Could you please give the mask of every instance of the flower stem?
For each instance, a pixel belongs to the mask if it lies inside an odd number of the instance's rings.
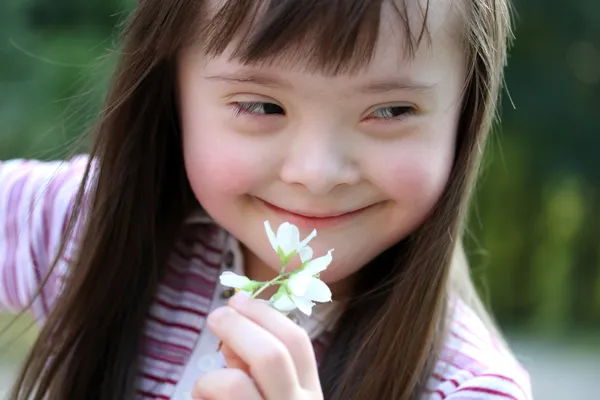
[[[285,269],[289,260],[290,259],[286,258],[281,260],[282,262],[282,267],[280,271],[280,275],[284,273],[285,271]]]
[[[264,283],[257,291],[253,293],[252,298],[255,298],[267,288],[270,286],[275,284],[282,280],[286,276],[284,275],[278,275],[278,276],[270,281]]]

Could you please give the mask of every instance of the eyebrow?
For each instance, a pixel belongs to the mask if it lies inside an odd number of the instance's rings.
[[[236,72],[234,73],[228,73],[209,76],[204,79],[234,84],[254,84],[279,89],[294,89],[290,81],[262,73],[252,72]],[[387,78],[385,79],[377,80],[364,85],[356,86],[355,91],[366,94],[376,94],[402,90],[405,91],[425,91],[434,88],[437,84],[425,83],[403,78]]]

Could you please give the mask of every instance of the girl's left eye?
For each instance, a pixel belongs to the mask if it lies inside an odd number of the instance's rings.
[[[409,115],[414,115],[416,111],[414,107],[410,106],[390,106],[386,107],[383,107],[376,110],[369,115],[368,119],[382,119],[386,120],[393,119],[399,119]]]
[[[233,105],[236,116],[243,114],[271,115],[285,115],[285,111],[282,107],[278,105],[273,103],[263,102],[237,102],[232,104]]]

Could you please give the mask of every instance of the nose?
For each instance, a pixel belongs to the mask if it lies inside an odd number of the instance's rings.
[[[295,133],[285,152],[286,156],[279,176],[285,183],[302,185],[314,195],[321,195],[326,194],[336,187],[342,185],[354,185],[360,180],[359,168],[352,155],[352,149],[347,140],[334,133],[326,133],[313,129]]]

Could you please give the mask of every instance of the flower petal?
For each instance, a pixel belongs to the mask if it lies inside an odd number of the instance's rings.
[[[301,259],[302,263],[304,263],[311,260],[313,255],[313,249],[308,246],[303,246],[299,251],[299,255]]]
[[[230,271],[224,271],[219,278],[221,285],[236,288],[242,288],[252,281],[247,277],[236,274]]]
[[[288,283],[288,287],[292,294],[296,296],[304,296],[310,284],[312,277],[311,275],[303,272],[298,272],[290,277]]]
[[[278,248],[277,238],[270,225],[269,221],[265,221],[264,224],[268,239],[273,249],[277,252]]]
[[[279,226],[277,233],[277,239],[279,246],[285,255],[288,255],[295,251],[297,251],[299,246],[299,230],[295,225],[285,222]]]
[[[332,294],[330,289],[324,282],[319,279],[315,278],[312,278],[304,296],[308,300],[320,302],[327,302],[331,301]]]
[[[292,295],[292,299],[298,309],[302,312],[308,316],[310,316],[312,311],[312,307],[315,306],[313,302],[305,298],[297,296]]]
[[[330,249],[326,255],[317,258],[310,261],[305,267],[303,271],[312,274],[310,275],[315,275],[325,270],[329,265],[332,261],[332,256],[331,254],[334,249]]]
[[[296,309],[296,305],[294,301],[286,294],[285,294],[281,296],[275,301],[271,301],[272,306],[276,309],[283,312],[288,312],[293,310]]]
[[[307,245],[313,238],[317,236],[317,232],[315,228],[299,245],[301,247],[303,247]]]

